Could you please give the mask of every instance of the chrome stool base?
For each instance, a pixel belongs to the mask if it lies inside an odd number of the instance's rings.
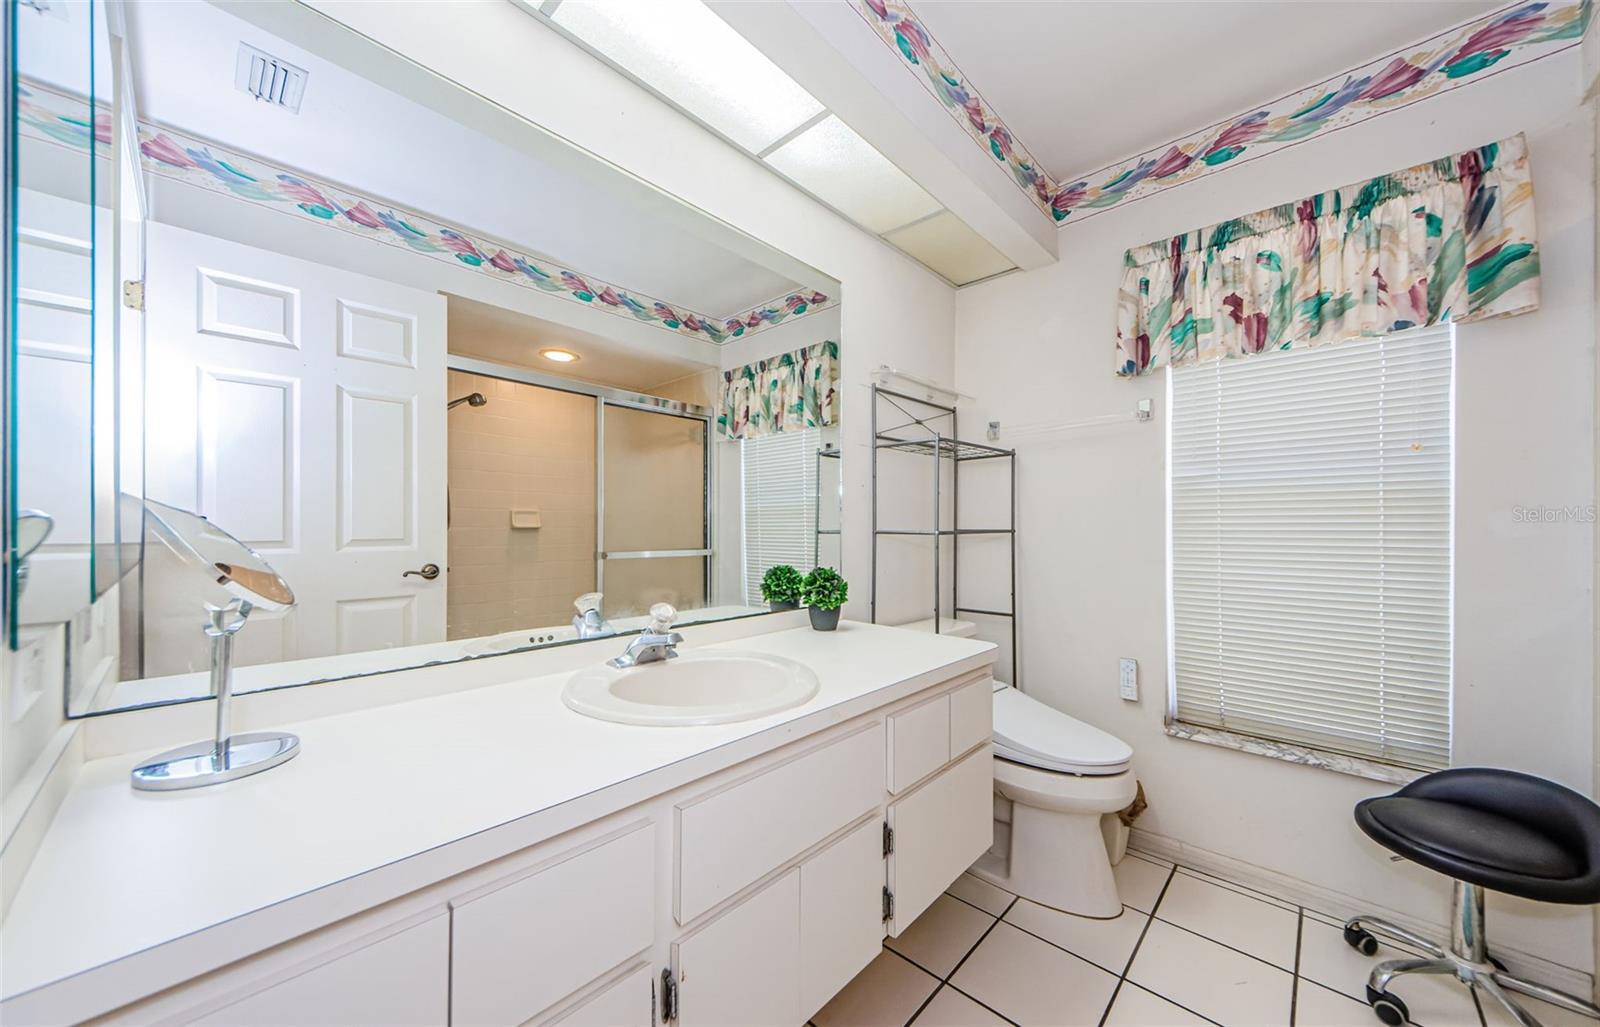
[[[1507,1010],[1521,1027],[1542,1027],[1539,1021],[1509,994],[1514,991],[1600,1021],[1600,1006],[1572,995],[1513,975],[1487,954],[1483,931],[1484,913],[1483,891],[1479,886],[1457,881],[1454,887],[1455,914],[1449,948],[1377,917],[1354,917],[1345,923],[1345,941],[1365,955],[1375,955],[1379,936],[1425,952],[1426,957],[1388,960],[1373,967],[1366,988],[1368,1002],[1383,1023],[1396,1027],[1410,1020],[1404,1001],[1387,990],[1394,979],[1405,974],[1447,974],[1493,998]]]

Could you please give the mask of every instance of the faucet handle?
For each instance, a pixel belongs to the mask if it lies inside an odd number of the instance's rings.
[[[574,605],[580,614],[585,614],[592,611],[600,610],[603,598],[603,593],[597,592],[592,592],[581,595],[574,600]]]
[[[672,605],[664,602],[652,605],[649,612],[651,618],[648,630],[653,634],[663,634],[669,631],[677,615],[677,611]]]

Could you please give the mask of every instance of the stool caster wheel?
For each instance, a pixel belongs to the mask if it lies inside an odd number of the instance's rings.
[[[1353,925],[1346,925],[1343,930],[1344,941],[1363,955],[1370,957],[1376,955],[1379,949],[1379,943],[1375,936],[1363,928]]]
[[[1402,1027],[1409,1021],[1409,1012],[1404,1002],[1397,996],[1391,993],[1377,991],[1369,986],[1366,990],[1367,999],[1379,1019],[1390,1027]]]

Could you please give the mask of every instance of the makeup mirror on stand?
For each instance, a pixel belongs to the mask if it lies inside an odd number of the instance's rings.
[[[253,611],[281,612],[293,607],[296,600],[288,584],[256,552],[198,514],[147,499],[143,503],[148,535],[160,540],[180,565],[194,571],[187,578],[206,614],[203,629],[210,642],[210,683],[217,703],[215,738],[162,753],[135,767],[131,773],[133,787],[142,790],[177,790],[216,784],[254,774],[286,762],[299,752],[299,739],[291,733],[267,732],[232,735],[230,719],[234,638]]]

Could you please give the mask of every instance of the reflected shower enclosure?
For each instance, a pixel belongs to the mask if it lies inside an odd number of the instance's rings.
[[[568,624],[577,596],[601,591],[607,619],[640,615],[660,601],[685,611],[707,607],[710,595],[712,432],[710,409],[481,360],[452,356],[450,362],[449,462],[449,566],[446,638],[461,639]]]

